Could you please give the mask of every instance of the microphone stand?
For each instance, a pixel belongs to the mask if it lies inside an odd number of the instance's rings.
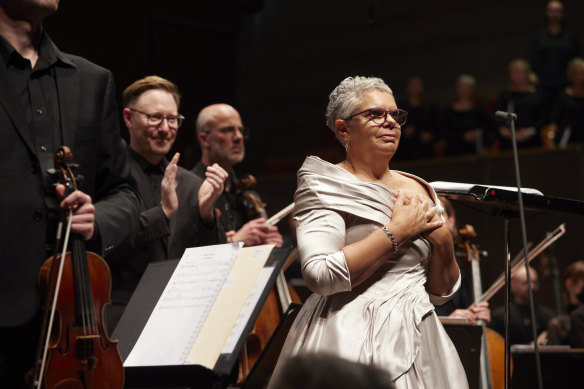
[[[497,119],[504,120],[511,129],[511,140],[513,149],[514,163],[518,194],[518,201],[524,254],[524,258],[529,258],[526,233],[525,215],[522,195],[521,190],[520,173],[516,138],[515,123],[518,115],[508,112],[498,111],[494,113]],[[509,240],[509,221],[507,218],[505,222],[506,236],[506,243],[507,255],[505,261],[505,274],[506,290],[505,313],[505,388],[509,388],[510,366],[509,322],[510,306],[510,263]],[[541,372],[541,367],[539,349],[537,342],[537,331],[535,317],[535,306],[532,288],[529,261],[525,260],[525,267],[527,278],[530,307],[530,314],[532,335],[534,340],[534,353],[536,364],[537,380],[539,389],[543,389],[543,382]]]

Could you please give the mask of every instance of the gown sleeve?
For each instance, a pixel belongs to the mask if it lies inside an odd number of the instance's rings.
[[[342,249],[346,244],[346,228],[344,218],[337,212],[325,209],[318,209],[309,211],[296,215],[297,233],[298,244],[303,276],[308,287],[314,292],[321,295],[328,295],[351,290],[350,275]]]

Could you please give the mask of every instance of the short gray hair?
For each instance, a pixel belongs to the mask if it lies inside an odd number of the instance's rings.
[[[461,84],[467,84],[473,87],[475,86],[476,82],[475,77],[469,74],[463,74],[459,75],[456,81],[456,86],[458,86]]]
[[[576,57],[569,61],[567,68],[567,71],[568,77],[571,77],[572,72],[574,71],[576,67],[580,66],[584,67],[584,59],[580,57]]]
[[[335,121],[339,119],[346,119],[358,105],[363,94],[367,91],[373,89],[393,94],[392,90],[388,86],[381,78],[373,77],[354,76],[345,78],[329,95],[329,102],[326,111],[326,124],[333,132],[337,138],[341,141],[335,129]]]

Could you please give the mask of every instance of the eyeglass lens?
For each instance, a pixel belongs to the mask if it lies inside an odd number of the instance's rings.
[[[150,125],[157,126],[161,124],[164,119],[166,119],[169,126],[169,127],[178,128],[182,123],[182,118],[177,116],[173,116],[153,115],[148,115],[148,122]]]
[[[407,112],[399,109],[396,110],[386,111],[382,109],[372,109],[370,112],[370,119],[376,124],[383,124],[386,120],[386,114],[388,114],[400,125],[405,124],[407,117]]]

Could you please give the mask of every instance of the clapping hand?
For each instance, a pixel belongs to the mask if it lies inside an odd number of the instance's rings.
[[[169,219],[177,210],[179,205],[176,190],[177,183],[176,180],[176,175],[178,168],[177,164],[180,156],[179,153],[175,153],[175,154],[165,170],[164,176],[161,183],[161,203],[162,209],[167,219]]]
[[[214,205],[219,196],[223,193],[225,180],[228,178],[228,173],[216,163],[206,168],[206,177],[201,186],[198,193],[199,207],[199,211],[202,218],[206,220],[212,220]]]

